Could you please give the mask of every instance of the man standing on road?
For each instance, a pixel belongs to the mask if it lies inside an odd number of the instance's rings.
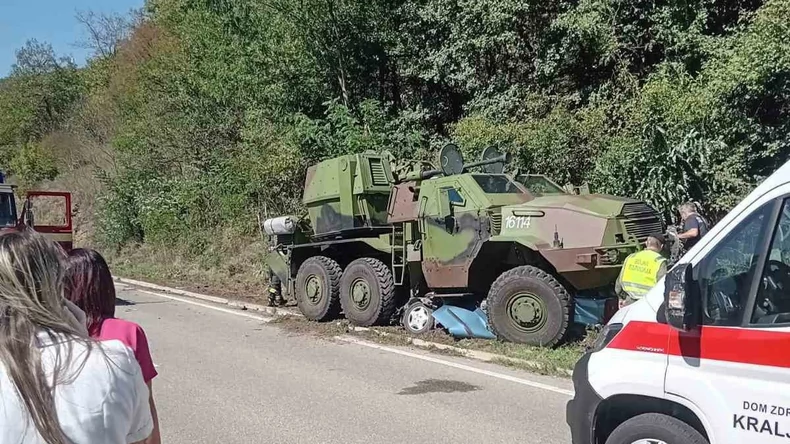
[[[644,297],[647,293],[667,271],[666,260],[661,254],[663,247],[663,236],[656,234],[649,235],[645,243],[646,248],[627,257],[615,284],[616,293],[620,296],[620,308],[630,304]]]
[[[689,202],[682,205],[678,208],[683,224],[683,231],[677,235],[677,238],[684,242],[684,249],[687,251],[693,247],[708,231],[708,226],[706,221],[697,213],[696,207],[693,203]]]

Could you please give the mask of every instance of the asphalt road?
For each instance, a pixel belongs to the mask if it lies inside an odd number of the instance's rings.
[[[541,444],[570,443],[570,438],[563,412],[572,386],[569,380],[545,377],[478,362],[408,349],[346,343],[284,332],[273,325],[268,325],[249,312],[197,305],[125,288],[119,288],[118,297],[130,303],[118,307],[116,316],[138,322],[147,333],[159,376],[152,382],[165,444],[198,443],[311,443],[498,443]]]

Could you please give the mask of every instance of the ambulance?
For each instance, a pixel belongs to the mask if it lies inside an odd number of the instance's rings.
[[[567,405],[566,416],[574,444],[769,444],[790,443],[790,165],[789,161],[759,185],[687,253],[643,299],[618,311],[604,328],[594,345],[575,366],[573,374],[575,396]]]

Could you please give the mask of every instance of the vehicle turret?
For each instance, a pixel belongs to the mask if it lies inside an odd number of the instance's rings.
[[[303,202],[308,211],[310,223],[315,237],[329,237],[356,232],[387,228],[387,203],[392,185],[394,181],[389,161],[384,154],[366,153],[346,155],[326,160],[307,169]]]

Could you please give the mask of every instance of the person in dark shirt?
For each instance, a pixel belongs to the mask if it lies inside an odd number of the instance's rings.
[[[683,231],[677,237],[684,242],[684,247],[686,251],[690,250],[708,231],[708,226],[706,221],[697,213],[696,206],[692,203],[689,202],[682,205],[678,208],[683,224]]]

